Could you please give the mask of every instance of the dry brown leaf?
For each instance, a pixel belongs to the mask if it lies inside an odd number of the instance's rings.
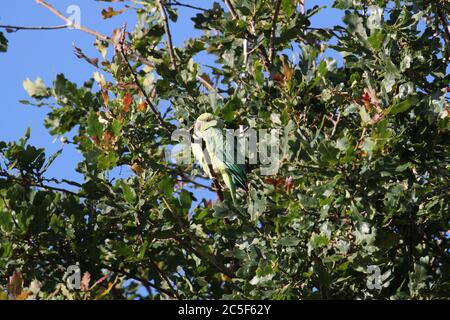
[[[132,102],[132,95],[128,92],[124,97],[122,101],[123,101],[123,110],[126,114],[127,113],[130,111],[130,107]]]
[[[109,101],[108,89],[106,87],[102,87],[101,90],[101,92],[104,102],[105,105],[108,105]]]
[[[134,172],[139,175],[142,174],[143,170],[141,166],[137,163],[134,163],[131,167],[131,168],[133,171]]]
[[[281,70],[282,75],[283,73],[284,79],[284,80],[288,82],[292,79],[295,72],[295,70],[291,68],[286,64],[283,64]]]
[[[147,103],[145,102],[140,103],[137,107],[137,110],[142,112],[147,110]]]
[[[33,295],[34,294],[30,291],[24,291],[22,292],[14,298],[16,299],[14,300],[27,300],[28,297]]]

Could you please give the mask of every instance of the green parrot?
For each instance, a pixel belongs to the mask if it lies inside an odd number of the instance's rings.
[[[204,113],[197,118],[194,127],[194,138],[203,140],[207,152],[209,156],[211,165],[215,173],[220,174],[225,184],[230,191],[233,204],[236,205],[236,192],[237,186],[247,191],[247,178],[244,164],[237,164],[237,148],[234,147],[235,157],[231,157],[230,152],[226,153],[228,149],[226,140],[224,136],[223,123],[219,118],[209,113]],[[212,176],[201,143],[193,143],[192,148],[193,155],[199,163],[205,173],[212,179]]]

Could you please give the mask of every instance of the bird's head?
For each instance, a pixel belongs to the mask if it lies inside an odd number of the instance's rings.
[[[198,117],[195,123],[194,127],[196,132],[202,133],[203,132],[209,128],[214,127],[220,127],[222,122],[219,118],[214,115],[210,113],[204,113]]]

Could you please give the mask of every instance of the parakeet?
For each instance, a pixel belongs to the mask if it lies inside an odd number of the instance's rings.
[[[247,178],[244,164],[237,164],[237,148],[232,149],[227,147],[227,140],[225,137],[223,129],[223,122],[218,118],[212,114],[208,113],[204,113],[197,118],[194,127],[194,136],[199,143],[194,143],[192,149],[194,156],[197,160],[205,173],[212,179],[212,176],[202,146],[201,139],[203,140],[213,169],[216,174],[220,174],[225,184],[230,191],[233,204],[236,204],[236,188],[239,187],[247,191]],[[232,157],[231,152],[235,152],[234,157]]]

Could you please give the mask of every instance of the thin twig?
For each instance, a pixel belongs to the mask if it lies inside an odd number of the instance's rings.
[[[156,285],[152,283],[148,280],[144,278],[138,277],[124,270],[117,269],[111,266],[106,265],[102,264],[99,264],[99,267],[102,268],[109,270],[115,273],[121,274],[129,278],[129,279],[138,281],[145,285],[154,289],[161,293],[163,293],[172,298],[177,298],[171,291],[167,290]]]
[[[216,189],[206,185],[196,182],[196,181],[184,178],[181,179],[176,181],[191,184],[198,187],[206,189],[215,193]]]
[[[249,40],[245,39],[243,41],[243,48],[244,62],[244,66],[247,67],[248,59],[248,41]]]
[[[72,27],[76,29],[92,35],[102,40],[112,43],[111,39],[101,34],[96,31],[82,26],[74,22],[52,6],[46,2],[42,0],[36,0],[36,3],[46,8],[61,19],[65,21],[66,22],[68,27]]]
[[[305,0],[300,0],[299,2],[301,10],[301,13],[304,14],[305,14]]]
[[[442,11],[438,9],[438,16],[441,23],[443,27],[444,31],[444,42],[445,46],[446,58],[447,61],[450,60],[450,25],[447,23],[446,16]]]
[[[335,133],[340,120],[340,113],[341,115],[340,111],[337,116],[336,120],[331,116],[329,116],[325,115],[326,119],[328,119],[331,123],[332,121],[333,127],[330,137],[331,139]]]
[[[157,0],[157,4],[158,4],[161,16],[162,16],[165,33],[166,33],[168,50],[169,50],[169,54],[173,69],[176,70],[177,68],[174,49],[169,24],[169,20],[164,6],[161,1],[162,0]]]
[[[38,183],[30,181],[26,181],[24,180],[11,175],[5,172],[0,172],[0,176],[4,177],[8,180],[18,183],[22,185],[27,185],[31,187],[34,187],[52,191],[60,192],[68,194],[79,197],[81,197],[78,193],[65,189],[62,188],[45,185],[42,183]]]
[[[222,95],[220,95],[219,91],[214,86],[214,85],[209,82],[208,79],[204,78],[206,77],[202,75],[197,75],[196,77],[209,91],[213,91],[219,98],[223,100],[224,99]]]
[[[122,28],[122,37],[120,41],[119,48],[120,46],[120,51],[126,64],[134,79],[134,81],[137,86],[144,97],[145,100],[147,104],[158,119],[159,122],[161,126],[165,128],[168,132],[172,132],[172,130],[169,125],[165,122],[161,115],[159,111],[151,101],[151,100],[147,93],[141,84],[136,73],[132,67],[130,63],[124,48],[124,40],[126,24]]]
[[[238,17],[238,16],[230,0],[224,0],[224,2],[231,14],[233,18],[233,19],[237,19]]]
[[[269,47],[270,45],[269,52],[269,61],[272,66],[274,58],[275,52],[275,41],[277,26],[278,18],[281,6],[281,4],[282,0],[277,0],[277,1],[273,18],[270,37],[270,42]]]
[[[16,228],[18,228],[20,231],[20,227],[13,214],[13,210],[11,209],[4,196],[0,193],[0,199],[3,201],[4,205],[11,215],[12,220]]]
[[[168,3],[167,4],[167,5],[172,6],[180,6],[196,10],[203,11],[207,11],[207,9],[200,7],[188,4],[182,3],[178,1],[174,0],[173,0]]]
[[[152,266],[159,274],[165,281],[168,285],[173,293],[176,297],[176,298],[180,300],[181,298],[179,294],[178,295],[178,290],[173,286],[165,271],[160,268],[159,267],[154,261],[150,259],[150,263]]]
[[[68,25],[50,26],[36,26],[30,27],[22,26],[2,25],[0,25],[0,28],[3,29],[7,29],[7,32],[14,32],[20,30],[53,30],[64,29],[69,27]]]

